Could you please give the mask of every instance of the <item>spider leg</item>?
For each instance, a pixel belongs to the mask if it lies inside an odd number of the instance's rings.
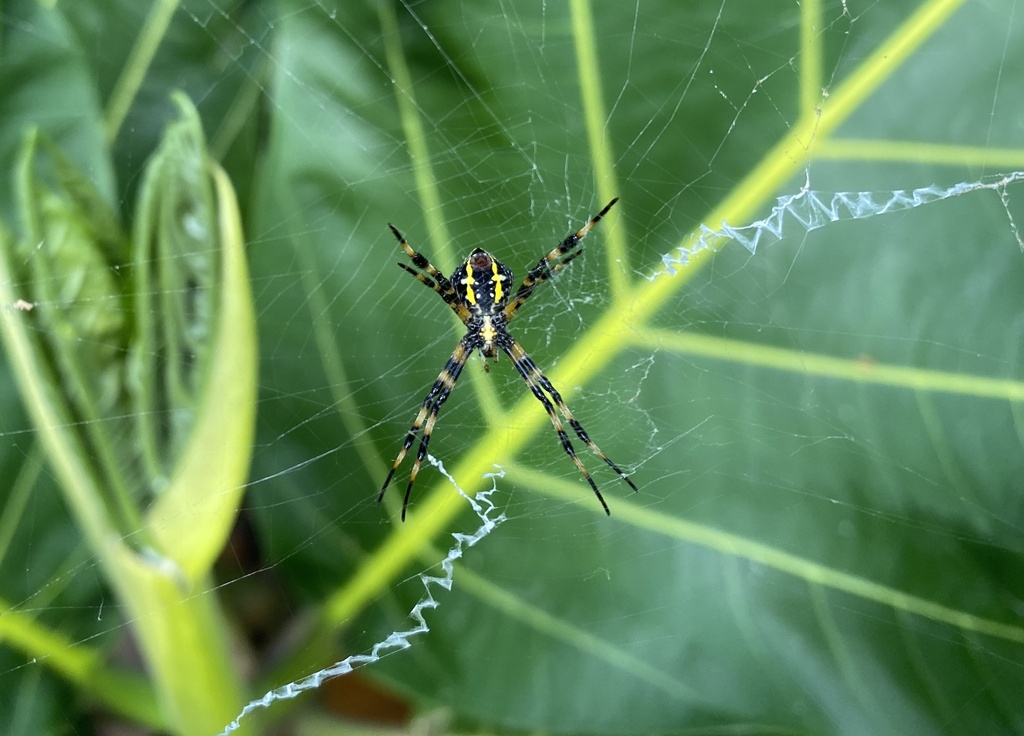
[[[433,279],[427,277],[406,265],[401,263],[396,264],[401,268],[415,276],[419,281],[433,290],[447,303],[464,324],[469,319],[469,312],[459,299],[449,279],[431,264],[427,258],[412,248],[404,237],[390,222],[389,227],[410,259],[417,268],[427,272]]]
[[[415,277],[422,283],[436,292],[443,297],[443,290],[432,280],[428,277],[403,263],[397,263],[398,266]]]
[[[474,348],[463,340],[458,344],[423,401],[422,405],[384,482],[378,496],[377,503],[380,504],[395,473],[408,452],[421,428],[423,433],[404,498],[401,517],[404,522],[412,488],[422,462],[426,455],[429,442],[439,411],[449,396],[468,358]]]
[[[567,237],[557,246],[540,260],[535,267],[528,272],[513,298],[503,310],[507,321],[511,319],[538,286],[567,265],[575,258],[581,254],[583,249],[580,242],[588,233],[607,213],[619,199],[615,197],[597,214],[592,217],[581,229]],[[566,253],[570,254],[559,261]]]
[[[608,465],[635,491],[639,490],[630,479],[590,438],[580,423],[575,418],[556,389],[521,346],[510,337],[500,345],[512,361],[516,368],[535,396],[542,404],[547,412],[558,435],[564,450],[569,455],[600,501],[606,513],[610,516],[610,510],[592,478],[575,452],[558,414],[555,410],[555,406],[568,421],[578,437]],[[545,395],[545,391],[550,395],[551,400]]]

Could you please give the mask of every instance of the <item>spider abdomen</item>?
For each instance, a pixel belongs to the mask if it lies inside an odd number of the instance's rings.
[[[473,314],[492,315],[502,310],[509,299],[509,290],[513,275],[511,270],[484,250],[476,248],[452,274],[451,281],[457,295]]]

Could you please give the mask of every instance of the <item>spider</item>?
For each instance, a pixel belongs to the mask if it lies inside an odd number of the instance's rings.
[[[544,257],[530,270],[514,293],[509,289],[514,276],[510,269],[481,248],[475,249],[448,279],[422,255],[413,249],[393,224],[388,226],[418,271],[402,263],[397,264],[434,291],[444,300],[466,326],[465,333],[427,394],[376,500],[379,505],[393,477],[422,428],[422,435],[404,498],[401,517],[404,522],[412,488],[427,450],[439,411],[449,396],[464,366],[474,350],[479,350],[485,360],[484,367],[488,370],[487,358],[497,361],[499,350],[507,355],[527,385],[546,410],[562,445],[599,500],[606,514],[610,515],[610,510],[596,484],[573,448],[558,412],[565,418],[577,436],[636,492],[638,488],[623,471],[595,444],[564,402],[559,393],[522,347],[507,330],[507,325],[539,285],[561,270],[583,252],[581,241],[619,199],[615,198],[578,231],[570,235]]]

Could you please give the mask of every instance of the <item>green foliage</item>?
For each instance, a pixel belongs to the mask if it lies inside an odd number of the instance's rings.
[[[1018,91],[1024,84],[1024,16],[1010,2],[640,3],[165,3],[142,9],[122,0],[43,4],[18,0],[0,10],[0,146],[13,173],[0,187],[7,269],[0,298],[9,363],[0,386],[7,447],[0,449],[0,562],[29,573],[0,580],[0,710],[38,734],[84,719],[83,699],[153,727],[191,734],[236,714],[241,688],[209,570],[239,503],[256,403],[247,279],[227,183],[210,169],[200,127],[240,194],[260,343],[259,434],[246,507],[270,581],[229,572],[228,617],[240,622],[268,589],[285,615],[311,611],[316,622],[297,640],[281,635],[289,659],[251,685],[254,695],[371,644],[397,627],[422,588],[408,576],[437,562],[449,531],[474,526],[464,504],[435,469],[422,471],[406,524],[397,523],[402,473],[382,512],[373,499],[416,408],[460,334],[444,304],[393,265],[402,256],[385,224],[393,221],[443,271],[481,243],[519,275],[614,194],[623,200],[587,241],[587,253],[532,298],[512,330],[552,379],[598,444],[638,480],[637,495],[585,456],[613,511],[609,520],[560,448],[543,411],[505,361],[486,374],[474,360],[441,415],[431,448],[466,490],[479,490],[495,462],[507,472],[498,492],[510,520],[470,552],[415,647],[363,672],[425,709],[447,708],[458,727],[560,733],[632,733],[739,730],[761,733],[1013,733],[1022,728],[1024,391],[1020,184],[807,232],[788,218],[783,239],[751,253],[721,239],[669,276],[660,258],[694,242],[700,223],[741,225],[765,216],[779,195],[801,189],[889,192],[1024,169]],[[141,639],[149,680],[121,669],[107,653],[124,633],[123,621]],[[206,690],[219,700],[187,723],[180,704]],[[303,704],[293,716],[311,733],[333,732]],[[166,102],[181,87],[198,108]],[[68,514],[56,506],[53,476],[63,488]]]
[[[176,96],[182,119],[173,123],[144,175],[134,237],[129,245],[106,199],[44,135],[29,130],[16,166],[17,230],[0,229],[0,327],[15,381],[78,530],[115,595],[147,662],[150,688],[109,666],[98,650],[80,649],[66,637],[47,630],[21,607],[4,604],[0,636],[31,656],[43,658],[83,691],[133,719],[181,734],[215,731],[242,706],[240,686],[230,658],[221,611],[210,592],[209,571],[228,535],[248,473],[255,413],[255,326],[235,195],[223,171],[207,155],[198,114],[184,96]],[[6,507],[5,527],[13,530],[28,504],[23,500]],[[50,529],[25,535],[24,544],[35,545]],[[18,708],[25,702],[15,689]]]

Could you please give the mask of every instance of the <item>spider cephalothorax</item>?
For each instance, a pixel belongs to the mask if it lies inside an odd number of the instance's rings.
[[[510,289],[513,279],[512,271],[484,250],[476,248],[448,279],[422,255],[413,249],[393,225],[388,225],[417,270],[401,263],[397,264],[439,294],[466,326],[466,333],[458,344],[427,395],[384,482],[378,497],[379,504],[393,476],[422,428],[422,435],[403,502],[402,517],[404,521],[412,488],[427,449],[438,413],[450,394],[466,362],[475,349],[486,358],[496,359],[500,351],[506,354],[548,414],[563,447],[596,494],[606,513],[610,511],[596,484],[575,452],[562,422],[563,416],[579,439],[589,447],[635,491],[636,487],[627,475],[593,443],[549,380],[507,330],[507,325],[538,285],[566,266],[583,251],[580,243],[589,231],[617,203],[615,198],[579,230],[569,236],[545,256],[530,270],[514,294]]]

